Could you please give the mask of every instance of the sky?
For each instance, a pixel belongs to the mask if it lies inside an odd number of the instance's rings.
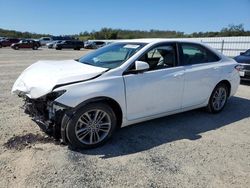
[[[203,31],[218,31],[230,24],[244,24],[245,30],[250,30],[250,0],[160,0],[0,0],[0,28],[49,34],[58,35],[77,34],[80,32],[98,30],[104,27],[108,27],[116,29],[129,29],[148,30],[152,29],[165,30],[174,30],[189,33]]]

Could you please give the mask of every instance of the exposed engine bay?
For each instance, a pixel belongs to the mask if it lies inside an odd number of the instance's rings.
[[[64,91],[60,92],[53,92],[43,97],[36,99],[30,99],[29,97],[25,96],[21,96],[24,100],[24,105],[21,107],[23,108],[25,113],[31,116],[32,120],[37,123],[42,130],[51,136],[55,137],[56,139],[60,139],[61,137],[60,129],[61,127],[61,122],[62,118],[65,113],[65,111],[70,108],[56,102],[55,99],[64,93]]]

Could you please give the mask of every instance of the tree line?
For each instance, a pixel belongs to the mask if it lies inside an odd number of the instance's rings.
[[[167,30],[153,30],[153,29],[148,31],[138,30],[126,30],[122,29],[102,28],[101,30],[97,31],[87,32],[89,31],[81,32],[77,34],[71,36],[81,40],[96,39],[123,39],[146,38],[175,38],[208,37],[215,37],[238,36],[250,36],[250,32],[249,30],[245,30],[243,24],[238,24],[240,25],[227,25],[229,26],[223,28],[219,31],[213,32],[215,31],[209,32],[195,32],[190,34],[186,34],[183,32]],[[39,38],[45,36],[52,36],[48,34],[40,34],[28,32],[21,32],[13,30],[0,29],[0,37],[26,38]]]
[[[40,34],[28,32],[22,32],[14,30],[9,30],[0,28],[0,37],[16,38],[40,38],[46,36],[51,36],[48,34]]]

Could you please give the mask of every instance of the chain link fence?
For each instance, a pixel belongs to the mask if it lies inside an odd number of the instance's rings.
[[[228,37],[210,38],[195,38],[194,40],[204,43],[216,49],[225,55],[230,57],[234,57],[240,54],[240,52],[243,52],[250,48],[250,36],[246,36],[248,37]]]

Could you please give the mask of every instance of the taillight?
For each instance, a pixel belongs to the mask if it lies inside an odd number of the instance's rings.
[[[240,71],[244,70],[244,66],[242,65],[236,65],[235,68],[237,71]]]

